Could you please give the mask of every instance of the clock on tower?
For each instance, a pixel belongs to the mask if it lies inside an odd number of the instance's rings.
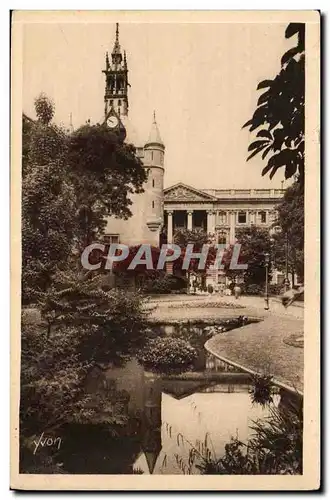
[[[105,123],[109,129],[119,135],[119,136],[123,141],[126,137],[126,130],[121,120],[120,121],[120,117],[112,107],[109,112],[107,114],[105,119]]]
[[[109,128],[113,128],[112,129],[117,127],[119,122],[118,118],[114,115],[110,116],[109,116],[107,120],[107,124]]]

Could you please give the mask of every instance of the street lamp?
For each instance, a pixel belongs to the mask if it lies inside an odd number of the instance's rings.
[[[269,310],[269,305],[268,286],[268,277],[269,259],[269,253],[265,253],[264,257],[265,257],[265,298],[265,305],[264,309],[267,310]]]
[[[284,288],[284,292],[285,292],[289,289],[290,285],[290,282],[288,278],[288,266],[289,248],[289,243],[288,232],[286,232],[285,254],[285,273]]]

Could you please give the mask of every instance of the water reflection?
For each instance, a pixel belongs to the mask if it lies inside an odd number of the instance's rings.
[[[245,374],[229,372],[226,366],[206,354],[205,359],[204,370],[169,377],[161,376],[145,371],[135,358],[130,359],[123,367],[110,369],[106,372],[97,373],[91,381],[90,390],[95,391],[105,390],[112,402],[113,394],[118,395],[122,414],[127,420],[127,424],[120,428],[117,436],[112,435],[113,425],[72,426],[68,429],[65,437],[60,459],[66,472],[72,474],[168,474],[199,473],[194,464],[188,466],[190,449],[194,447],[204,453],[207,446],[217,458],[223,454],[225,444],[238,433],[241,440],[248,439],[250,421],[263,416],[266,412],[259,406],[252,406],[248,391],[250,378]]]
[[[141,448],[132,465],[133,471],[150,474],[181,474],[186,472],[183,464],[189,460],[189,451],[191,446],[200,446],[208,435],[209,445],[217,456],[223,453],[225,443],[229,441],[232,435],[236,436],[239,429],[239,439],[246,440],[249,434],[249,424],[253,420],[266,414],[264,410],[258,406],[252,406],[248,392],[249,380],[246,374],[228,372],[227,366],[210,356],[205,357],[205,370],[201,373],[190,373],[183,376],[171,377],[160,376],[144,371],[135,359],[130,360],[125,367],[109,371],[107,377],[116,383],[116,388],[121,391],[126,391],[130,396],[127,407],[128,412],[140,415],[141,421]],[[196,468],[192,467],[189,473],[198,473]]]
[[[127,425],[119,427],[117,436],[113,434],[113,423],[107,426],[102,423],[105,415],[100,415],[100,424],[87,426],[74,426],[68,430],[61,458],[67,473],[92,474],[199,474],[197,467],[190,459],[190,452],[193,447],[205,454],[207,447],[214,456],[220,457],[224,451],[224,445],[237,433],[242,441],[248,439],[250,422],[265,415],[266,410],[252,405],[248,391],[250,380],[248,375],[208,354],[203,346],[212,333],[203,325],[160,325],[153,329],[155,335],[165,335],[178,336],[187,340],[198,350],[198,357],[192,371],[181,375],[161,376],[145,371],[133,356],[123,367],[110,369],[105,372],[100,368],[91,373],[86,388],[90,394],[102,393],[109,403],[110,411],[116,407],[127,421]],[[240,320],[226,320],[226,328],[230,329],[246,323],[247,317]]]

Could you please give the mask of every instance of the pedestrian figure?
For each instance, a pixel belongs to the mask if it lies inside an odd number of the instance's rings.
[[[239,299],[241,293],[241,289],[239,285],[237,283],[234,287],[234,291],[235,299]]]

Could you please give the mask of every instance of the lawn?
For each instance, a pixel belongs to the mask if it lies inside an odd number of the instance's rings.
[[[296,336],[303,339],[303,321],[296,318],[269,316],[259,323],[251,324],[235,330],[216,335],[206,343],[206,349],[221,359],[228,360],[249,371],[271,374],[281,384],[299,392],[303,393],[304,359],[304,351],[300,344],[296,346],[287,343],[287,339]]]

